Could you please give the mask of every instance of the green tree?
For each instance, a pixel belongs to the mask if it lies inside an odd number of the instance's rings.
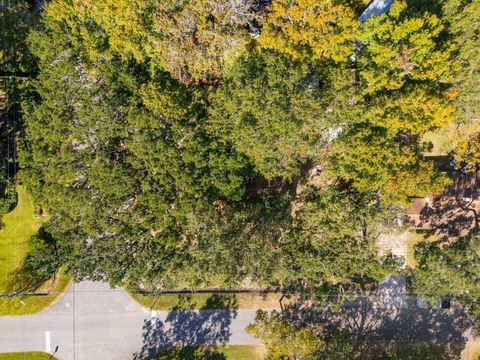
[[[65,260],[65,254],[57,247],[57,242],[48,231],[48,228],[42,227],[38,233],[29,239],[29,253],[23,260],[20,268],[15,270],[8,285],[10,292],[33,292],[37,290],[49,279],[55,276]]]
[[[246,330],[256,338],[261,339],[267,349],[267,359],[319,359],[329,360],[340,359],[361,359],[365,354],[358,356],[352,336],[346,331],[330,330],[326,330],[310,319],[303,317],[303,312],[307,312],[312,309],[300,309],[294,306],[286,308],[282,313],[275,310],[271,312],[259,310],[256,315],[254,323],[248,324]]]
[[[398,0],[393,3],[389,12],[378,16],[373,16],[363,24],[358,40],[361,45],[361,49],[356,56],[360,67],[359,72],[361,78],[365,84],[365,91],[369,93],[400,89],[406,82],[415,81],[451,82],[454,78],[454,72],[458,64],[453,60],[454,44],[443,40],[442,32],[446,28],[439,17],[427,12],[416,14],[416,9],[408,6],[406,0]]]
[[[420,342],[412,344],[405,344],[393,342],[388,344],[386,348],[386,359],[393,360],[414,360],[419,359],[432,360],[436,360],[445,358],[445,354],[439,346],[433,344],[425,343]]]
[[[480,55],[478,51],[480,44],[480,35],[477,24],[480,20],[480,1],[476,0],[461,1],[457,0],[442,0],[444,16],[450,24],[449,28],[454,34],[453,38],[458,48],[458,56],[461,66],[460,70],[456,75],[456,89],[458,93],[456,104],[458,111],[457,122],[459,131],[455,135],[456,146],[455,151],[456,163],[465,165],[468,170],[475,171],[479,162],[477,150],[480,146],[480,84]]]
[[[251,42],[247,31],[256,28],[263,9],[260,3],[244,0],[125,1],[51,0],[43,13],[41,26],[30,34],[27,43],[38,61],[39,72],[23,105],[26,126],[21,144],[22,180],[51,217],[49,230],[70,271],[79,278],[108,279],[112,284],[145,285],[152,289],[178,287],[235,286],[247,280],[259,285],[347,287],[374,281],[395,270],[395,259],[378,257],[375,242],[387,206],[444,184],[429,162],[424,160],[420,137],[425,131],[448,124],[454,115],[450,91],[447,73],[452,69],[449,44],[440,36],[443,26],[434,15],[421,16],[399,4],[392,13],[366,23],[362,32],[366,39],[356,62],[345,61],[355,46],[352,40],[357,26],[350,7],[337,1],[275,1],[269,9],[258,43]],[[407,75],[395,61],[379,56],[392,51],[398,55],[411,46],[414,65]],[[310,184],[308,169],[321,166],[325,184],[301,193],[301,184]],[[393,78],[371,89],[364,79],[379,74]],[[398,44],[389,37],[398,26]],[[438,51],[445,55],[434,62]]]
[[[80,277],[102,278],[106,275],[111,282],[139,281],[142,271],[158,259],[162,271],[176,264],[174,248],[180,244],[189,221],[197,211],[208,212],[216,199],[236,201],[242,197],[245,187],[243,177],[246,168],[245,161],[206,132],[202,125],[205,112],[201,92],[189,92],[164,72],[152,78],[146,66],[113,57],[102,62],[91,63],[85,55],[86,48],[81,38],[78,43],[68,40],[72,35],[68,24],[53,17],[46,11],[42,30],[33,32],[29,40],[42,70],[34,86],[37,101],[24,103],[27,125],[21,153],[23,168],[22,179],[52,217],[60,247],[70,248],[67,263],[72,271]]]
[[[213,96],[208,121],[209,131],[231,143],[237,152],[245,155],[251,162],[259,173],[269,180],[278,177],[290,179],[299,172],[300,167],[308,160],[321,155],[322,138],[326,129],[324,118],[327,100],[323,98],[325,91],[320,75],[303,63],[293,62],[286,57],[267,51],[255,52],[238,63],[226,77],[218,90]]]
[[[299,326],[295,326],[290,319],[284,318],[281,313],[274,310],[270,313],[265,311],[259,310],[256,315],[254,323],[249,325],[246,330],[256,338],[261,339],[267,349],[269,359],[313,359],[316,352],[322,348],[324,344],[319,335],[320,327],[311,325]]]
[[[116,1],[112,0],[102,1],[93,0],[81,1],[56,0],[47,7],[47,12],[50,17],[58,21],[62,21],[68,26],[72,41],[79,43],[86,49],[85,54],[92,60],[112,57],[119,54],[126,60],[133,58],[139,62],[150,60],[153,69],[165,69],[175,78],[186,84],[215,81],[245,49],[249,39],[247,29],[255,18],[251,0],[230,1],[226,0],[217,1],[209,0],[168,0],[159,2],[154,0]]]
[[[406,137],[400,142],[390,135],[387,129],[379,127],[371,127],[365,124],[358,124],[342,134],[338,141],[334,144],[331,168],[332,173],[350,182],[352,187],[362,192],[372,191],[377,192],[386,204],[408,204],[408,198],[412,196],[422,196],[429,191],[439,191],[445,184],[445,178],[435,170],[433,162],[424,160],[421,148],[415,138],[411,139]]]
[[[477,319],[477,330],[480,330],[480,281],[478,275],[480,272],[480,235],[476,230],[466,237],[461,238],[450,244],[445,244],[422,242],[415,246],[415,259],[418,265],[413,269],[412,280],[412,288],[416,294],[432,303],[443,297],[452,297],[457,299],[469,307],[472,315]]]
[[[22,124],[22,119],[19,102],[28,92],[24,90],[28,86],[29,77],[35,74],[37,69],[35,62],[28,48],[26,40],[28,32],[37,22],[37,15],[25,0],[3,2],[0,8],[0,16],[2,23],[2,30],[0,34],[0,153],[0,214],[4,214],[12,209],[16,203],[17,199],[15,181],[15,177],[18,167],[16,153],[17,136]]]
[[[23,0],[2,4],[0,11],[0,16],[2,19],[2,28],[1,39],[2,45],[0,49],[0,75],[5,76],[16,76],[23,77],[28,75],[35,71],[35,64],[26,43],[26,39],[28,31],[36,22],[36,18],[34,13],[32,13],[27,2]]]
[[[394,272],[396,265],[394,259],[380,259],[375,243],[376,238],[380,234],[378,224],[383,211],[373,193],[365,193],[351,192],[333,187],[326,187],[321,189],[309,189],[301,198],[301,207],[295,215],[292,235],[298,247],[289,254],[292,259],[291,272],[310,288],[317,288],[330,284],[343,284],[347,286],[353,283],[367,283],[381,280],[388,274]]]
[[[480,237],[477,232],[467,237],[462,238],[449,245],[443,245],[434,243],[422,242],[416,245],[415,250],[415,257],[417,264],[413,272],[412,285],[415,292],[420,296],[429,300],[435,301],[442,297],[451,296],[478,299],[480,296],[480,282],[478,278],[480,271]]]
[[[459,121],[466,122],[473,120],[477,122],[480,115],[479,99],[480,89],[480,55],[477,48],[480,44],[480,33],[477,25],[480,20],[480,1],[476,0],[469,0],[465,1],[455,0],[442,0],[444,16],[449,23],[449,30],[454,34],[453,39],[458,49],[458,56],[461,66],[460,70],[456,75],[459,95],[457,101],[457,106],[459,110]]]

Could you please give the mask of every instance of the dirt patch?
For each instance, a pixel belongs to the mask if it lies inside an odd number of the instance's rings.
[[[382,234],[378,237],[377,242],[378,249],[380,257],[391,253],[396,256],[403,257],[406,261],[407,257],[407,247],[408,231],[402,231],[404,232],[394,233]]]
[[[465,348],[461,354],[461,360],[479,360],[480,358],[480,341],[478,340],[467,344]]]

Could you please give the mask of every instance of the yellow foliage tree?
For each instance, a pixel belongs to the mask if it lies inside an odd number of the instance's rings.
[[[142,15],[149,12],[148,1],[140,0],[75,0],[76,5],[76,9],[80,9],[91,18],[108,34],[109,40],[109,44],[112,50],[126,56],[132,55],[135,59],[139,61],[143,60],[146,50],[144,47],[149,45],[145,41],[146,34],[148,30],[142,19]]]
[[[394,94],[384,95],[379,97],[372,101],[366,113],[366,119],[374,125],[386,128],[390,134],[395,135],[400,132],[408,133],[411,135],[418,135],[439,127],[447,126],[455,119],[456,110],[453,101],[456,92],[436,90],[423,85],[419,85]]]
[[[361,65],[360,77],[366,82],[367,92],[372,93],[384,90],[394,90],[399,89],[409,80],[434,81],[451,82],[455,71],[458,67],[458,63],[453,60],[454,45],[443,42],[441,34],[444,29],[444,25],[436,15],[427,13],[417,14],[410,9],[405,0],[396,0],[388,13],[372,17],[364,24],[358,38],[363,47],[356,58]]]
[[[338,176],[351,183],[352,187],[361,192],[376,191],[386,204],[408,205],[410,196],[423,196],[429,192],[438,192],[446,183],[446,178],[442,176],[435,169],[435,164],[431,161],[426,161],[421,154],[421,150],[414,140],[409,143],[401,144],[393,137],[388,135],[387,131],[381,127],[375,128],[365,124],[359,124],[359,126],[349,130],[334,144],[331,168],[332,174]]]
[[[331,0],[275,0],[270,6],[269,11],[263,23],[263,29],[258,41],[259,45],[264,48],[273,49],[291,56],[295,59],[312,59],[316,60],[331,59],[337,62],[347,61],[349,56],[353,53],[355,48],[354,41],[355,35],[358,25],[358,21],[353,10],[349,7]]]
[[[249,36],[246,30],[248,24],[254,17],[251,0],[186,0],[182,1],[172,0],[70,0],[53,0],[47,8],[48,17],[66,23],[71,29],[72,41],[84,47],[85,53],[92,60],[105,59],[117,54],[126,59],[131,58],[141,62],[148,59],[155,65],[169,72],[174,77],[184,83],[189,84],[214,80],[220,77],[224,69],[234,62],[243,51],[249,40]]]
[[[84,53],[90,60],[95,61],[102,58],[110,58],[115,52],[124,57],[129,58],[133,56],[137,61],[142,61],[148,47],[145,40],[147,30],[142,21],[142,13],[147,12],[147,2],[140,0],[106,0],[102,1],[92,0],[74,0],[70,1],[62,0],[53,0],[46,8],[46,17],[65,23],[70,29],[70,39],[74,45],[84,49]]]
[[[467,137],[457,144],[455,151],[455,161],[459,164],[463,165],[467,171],[476,171],[479,163],[480,165],[480,133],[474,133]]]

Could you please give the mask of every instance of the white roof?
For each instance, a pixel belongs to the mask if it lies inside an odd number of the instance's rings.
[[[382,14],[388,12],[390,8],[394,1],[395,0],[373,0],[365,10],[360,16],[359,19],[363,22],[367,20],[372,16],[377,16]]]

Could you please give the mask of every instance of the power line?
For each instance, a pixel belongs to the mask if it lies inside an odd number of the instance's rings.
[[[13,156],[13,182],[15,183],[16,174],[17,170],[16,153],[17,150],[16,145],[16,120],[19,103],[18,102],[18,91],[16,78],[17,68],[17,57],[15,31],[14,34],[14,38],[12,43],[13,47],[13,73],[14,79],[12,80],[14,84],[14,100],[16,104],[13,109],[13,150],[12,148]],[[16,0],[16,7],[15,11],[20,11],[19,4],[19,0]]]
[[[10,148],[10,139],[9,128],[8,111],[7,111],[5,120],[7,143],[7,152],[5,161],[7,176],[7,182],[10,178],[9,169],[9,162],[10,156],[9,152]],[[3,33],[7,35],[6,26],[6,18],[7,8],[4,0],[2,0],[2,11],[3,15],[2,17]],[[4,39],[3,46],[3,60],[8,59],[7,40],[7,36],[4,36],[3,41]],[[5,102],[7,103],[9,100],[8,80],[6,77],[3,82],[5,94]]]

